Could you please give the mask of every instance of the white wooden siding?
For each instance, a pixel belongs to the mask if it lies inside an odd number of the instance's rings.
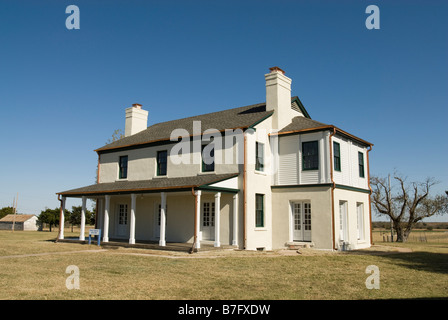
[[[366,189],[368,189],[367,152],[367,148],[353,141],[341,136],[335,135],[332,140],[340,144],[341,171],[334,170],[334,162],[333,165],[333,178],[335,183],[348,186]],[[364,156],[364,178],[360,177],[359,178],[358,156],[358,152],[362,152]],[[333,157],[334,155],[334,148],[333,150]]]
[[[292,135],[279,138],[279,154],[278,181],[279,185],[293,185],[298,184],[298,180],[299,156],[299,140],[297,135]]]
[[[278,152],[279,156],[278,167],[278,185],[316,184],[329,182],[329,167],[328,160],[329,156],[328,145],[328,132],[315,132],[317,133],[301,134],[279,137],[279,148]],[[319,149],[319,170],[302,170],[302,142],[317,141]]]

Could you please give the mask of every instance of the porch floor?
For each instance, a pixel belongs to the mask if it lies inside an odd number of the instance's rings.
[[[109,242],[100,242],[100,246],[104,248],[124,247],[129,248],[151,249],[154,250],[177,251],[184,252],[191,252],[193,247],[193,243],[170,242],[166,242],[166,246],[159,246],[158,241],[142,240],[136,240],[136,244],[129,244],[129,240],[125,239],[109,239]],[[221,247],[214,247],[213,241],[201,241],[199,250],[195,250],[192,252],[203,251],[219,250],[228,249],[233,249],[237,248],[236,246],[226,245],[221,245]],[[80,240],[77,238],[67,238],[63,239],[59,239],[58,242],[64,242],[75,243],[88,244],[88,239],[84,240]],[[97,245],[97,239],[91,239],[91,245]]]

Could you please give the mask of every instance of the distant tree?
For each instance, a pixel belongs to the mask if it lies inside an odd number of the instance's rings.
[[[14,208],[12,207],[4,207],[0,209],[0,219],[9,214],[14,214]]]
[[[448,198],[444,195],[430,196],[431,188],[438,183],[432,178],[428,178],[422,182],[414,182],[410,183],[406,182],[406,178],[396,174],[394,177],[397,186],[389,186],[388,180],[384,178],[372,176],[370,181],[372,189],[372,203],[375,209],[378,214],[387,216],[391,219],[393,227],[397,235],[396,242],[406,242],[411,231],[415,226],[419,222],[423,219],[436,215],[441,215],[448,212]]]
[[[73,230],[73,226],[75,225],[79,226],[81,223],[81,218],[82,206],[72,206],[72,210],[69,215],[69,222],[72,226],[72,232]],[[91,210],[86,209],[85,214],[85,222],[87,225],[91,225],[95,223],[95,215],[94,211],[89,211]]]
[[[125,137],[121,129],[116,129],[112,135],[112,137],[108,139],[106,143],[109,144],[113,142],[121,139]]]
[[[38,218],[38,222],[43,224],[44,223],[48,224],[49,225],[50,233],[52,230],[52,226],[57,225],[59,225],[60,217],[60,208],[51,209],[47,208],[43,212],[42,210]]]

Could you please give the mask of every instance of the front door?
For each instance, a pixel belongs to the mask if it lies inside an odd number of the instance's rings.
[[[118,209],[118,224],[117,235],[120,236],[124,236],[127,234],[128,216],[128,208],[127,204],[119,204]]]
[[[215,222],[215,203],[213,202],[204,202],[202,206],[202,217],[201,221],[202,233],[202,240],[214,240],[214,236],[215,232],[214,230]]]
[[[311,241],[311,203],[303,201],[299,202],[292,202],[292,213],[293,235],[293,241]]]

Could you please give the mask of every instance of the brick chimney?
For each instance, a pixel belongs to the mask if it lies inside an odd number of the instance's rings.
[[[142,105],[135,103],[130,107],[126,109],[125,130],[125,137],[132,135],[147,129],[148,111],[142,109]]]
[[[281,129],[288,125],[292,121],[291,102],[291,86],[292,80],[285,76],[285,71],[277,67],[271,67],[269,73],[265,75],[266,85],[266,111],[274,110],[273,119],[273,125],[274,129]]]

